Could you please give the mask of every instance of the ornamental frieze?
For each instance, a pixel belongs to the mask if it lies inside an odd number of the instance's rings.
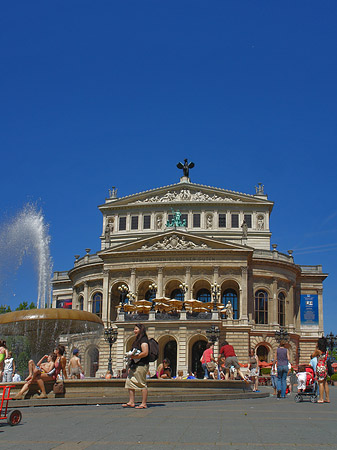
[[[166,237],[152,245],[144,245],[140,248],[143,250],[165,250],[176,249],[174,250],[181,249],[199,249],[210,248],[205,243],[198,245],[191,241],[186,240],[184,236],[180,237],[174,234],[172,236]]]
[[[154,203],[163,202],[186,201],[198,201],[200,202],[211,201],[234,202],[241,202],[241,199],[234,199],[230,197],[222,197],[215,195],[209,195],[200,191],[192,192],[188,189],[182,189],[179,191],[169,191],[162,196],[158,195],[146,198],[145,199],[136,201],[135,203]]]

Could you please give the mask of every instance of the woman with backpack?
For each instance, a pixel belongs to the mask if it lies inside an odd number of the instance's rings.
[[[317,350],[319,351],[319,355],[317,357],[316,374],[319,387],[319,399],[316,403],[330,403],[329,392],[329,387],[327,381],[327,377],[328,373],[327,364],[328,354],[326,340],[325,338],[320,338],[317,343]],[[324,398],[324,392],[325,394],[325,401]]]
[[[129,401],[121,406],[125,408],[130,408],[143,409],[147,408],[147,378],[146,378],[149,368],[149,340],[146,333],[146,327],[142,324],[137,324],[134,328],[135,339],[132,345],[132,350],[137,350],[141,353],[138,353],[132,357],[125,385],[125,388],[129,390]],[[142,390],[142,401],[139,406],[135,406],[135,390]]]

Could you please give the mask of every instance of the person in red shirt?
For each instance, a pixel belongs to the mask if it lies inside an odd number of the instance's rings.
[[[214,362],[214,353],[213,355],[214,349],[214,345],[210,343],[207,343],[206,348],[202,355],[200,359],[201,364],[204,371],[204,379],[208,379],[210,376],[210,369],[209,371],[210,365],[208,364],[213,362],[213,364],[215,369],[216,365]],[[209,365],[208,367],[206,366]]]
[[[222,357],[226,358],[225,359],[225,369],[226,371],[225,380],[228,380],[231,366],[234,366],[237,370],[238,375],[246,382],[248,382],[245,378],[240,369],[240,366],[236,355],[233,346],[229,345],[227,341],[224,341],[221,348],[220,349],[219,359]]]

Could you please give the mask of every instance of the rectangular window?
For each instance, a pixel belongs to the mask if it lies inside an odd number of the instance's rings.
[[[226,214],[219,214],[219,227],[226,227]]]
[[[150,215],[146,215],[144,216],[143,217],[143,229],[150,229],[151,227],[151,217]]]
[[[234,228],[238,228],[239,226],[239,215],[237,214],[232,214],[231,217],[231,227]]]
[[[126,217],[119,217],[119,229],[120,231],[125,230],[126,230]]]
[[[185,226],[188,227],[188,214],[181,214],[181,222],[184,222],[185,219]]]
[[[196,228],[200,227],[200,214],[193,214],[193,227]]]
[[[244,217],[244,219],[248,227],[248,228],[252,228],[252,215],[250,214],[245,214]]]
[[[133,230],[137,230],[138,228],[138,216],[132,216],[131,219],[131,229]]]

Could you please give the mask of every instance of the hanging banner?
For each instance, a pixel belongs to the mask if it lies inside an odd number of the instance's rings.
[[[301,295],[301,301],[300,305],[301,311],[301,325],[318,325],[319,321],[318,299],[318,295],[304,294],[306,295]]]

